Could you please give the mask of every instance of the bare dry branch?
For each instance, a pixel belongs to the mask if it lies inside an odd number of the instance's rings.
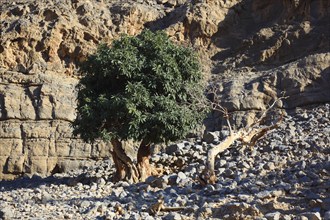
[[[209,88],[208,92],[212,95],[212,100],[210,100],[211,109],[218,112],[222,113],[224,118],[225,118],[230,131],[230,135],[224,139],[221,143],[215,146],[208,151],[207,157],[206,168],[199,177],[199,181],[204,185],[209,184],[213,184],[216,182],[215,169],[215,157],[220,153],[227,149],[237,140],[241,141],[243,144],[247,144],[250,146],[254,146],[257,141],[265,135],[266,135],[268,131],[275,129],[281,121],[283,116],[281,115],[279,119],[276,122],[269,126],[261,126],[261,123],[265,118],[269,112],[275,105],[279,100],[287,98],[283,96],[274,100],[268,107],[265,111],[263,111],[259,118],[252,123],[252,125],[248,126],[237,131],[233,131],[229,119],[229,114],[227,109],[222,106],[220,101],[220,97],[217,93],[217,88],[213,86]]]
[[[259,124],[267,115],[267,114],[270,110],[274,108],[275,104],[281,100],[284,99],[289,98],[286,96],[287,97],[282,96],[282,97],[275,99],[269,107],[264,111],[262,113],[258,120],[257,120],[249,126],[251,127],[255,127],[254,126]]]

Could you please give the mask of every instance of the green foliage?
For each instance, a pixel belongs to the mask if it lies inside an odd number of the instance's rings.
[[[136,140],[147,140],[153,143],[157,143],[176,140],[181,138],[201,124],[206,112],[197,104],[204,100],[202,84],[202,76],[198,59],[191,49],[176,45],[170,41],[165,32],[152,32],[147,30],[135,37],[125,36],[113,42],[112,46],[101,45],[95,54],[90,56],[81,68],[83,76],[78,85],[78,116],[73,125],[75,134],[79,134],[87,141],[92,141],[98,138],[108,139],[115,138],[123,140],[131,139]]]

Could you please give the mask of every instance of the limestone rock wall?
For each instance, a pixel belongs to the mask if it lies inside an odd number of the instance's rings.
[[[89,144],[72,135],[71,122],[75,119],[76,93],[75,86],[79,80],[78,63],[84,60],[86,56],[94,51],[99,43],[109,43],[123,33],[133,35],[139,33],[143,28],[144,23],[156,19],[164,12],[158,8],[157,3],[153,3],[156,7],[134,1],[81,1],[77,0],[51,1],[38,1],[20,0],[18,1],[6,1],[1,3],[0,19],[1,23],[0,56],[0,179],[9,179],[24,173],[38,173],[44,175],[68,170],[87,165],[94,160],[111,157],[109,144],[101,142]]]
[[[72,129],[70,123],[75,119],[75,86],[78,80],[70,77],[58,77],[55,73],[49,71],[42,74],[27,75],[17,72],[1,70],[0,73],[0,139],[0,158],[1,178],[10,178],[23,173],[30,173],[49,174],[56,172],[64,171],[84,165],[89,159],[108,157],[110,148],[107,144],[101,142],[93,144],[86,143],[72,136]]]

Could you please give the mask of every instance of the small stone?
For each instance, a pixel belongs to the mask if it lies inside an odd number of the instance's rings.
[[[279,220],[280,218],[280,212],[275,212],[271,213],[268,213],[264,216],[268,219],[266,220]]]
[[[147,177],[147,179],[145,181],[145,183],[150,184],[157,179],[155,176],[151,176]]]
[[[158,5],[159,4],[163,4],[167,2],[169,0],[157,0]]]
[[[301,216],[307,217],[308,220],[321,220],[321,216],[319,212],[306,212],[301,214],[303,215]]]
[[[102,216],[106,211],[107,209],[107,206],[104,204],[100,204],[99,206],[98,204],[97,210],[100,214],[101,213]]]
[[[256,194],[256,197],[260,199],[265,199],[273,197],[272,196],[272,192],[267,190],[263,191],[262,191]]]
[[[230,169],[226,169],[223,173],[224,176],[228,178],[233,178],[234,176],[234,172]]]
[[[244,194],[239,194],[237,197],[241,200],[245,202],[249,203],[253,201],[253,196]]]
[[[161,188],[165,188],[167,186],[168,180],[169,179],[163,178],[155,178],[150,184],[151,187],[156,188],[154,187]]]
[[[95,183],[94,182],[90,188],[91,191],[96,191],[97,189],[97,184]]]
[[[178,174],[178,178],[183,179],[187,178],[188,177],[184,174],[186,173],[180,172]]]
[[[219,140],[219,137],[217,133],[215,132],[206,132],[205,134],[204,132],[203,139],[206,143],[213,143]]]
[[[229,130],[221,130],[220,133],[221,138],[223,139],[229,136],[230,132]]]
[[[181,167],[185,164],[185,160],[182,158],[177,158],[174,162],[175,166],[180,167]]]
[[[44,192],[42,196],[41,201],[44,205],[45,204],[52,199],[52,197],[49,193],[45,192]]]
[[[185,172],[191,174],[189,175],[194,175],[197,171],[196,167],[192,165],[190,165],[185,168]]]
[[[168,180],[168,184],[171,185],[176,185],[177,183],[177,178],[178,178],[177,174],[170,174],[172,175],[167,175],[166,177]]]
[[[128,195],[126,191],[122,191],[119,196],[119,198],[123,199],[124,198]]]
[[[147,216],[147,217],[143,219],[147,220],[155,220],[155,218],[151,216]]]
[[[215,191],[215,187],[212,185],[207,185],[204,189],[204,191],[210,193],[210,192],[214,192]]]
[[[284,194],[285,194],[283,190],[277,189],[279,190],[273,190],[272,192],[272,196],[277,197],[279,197],[283,195]]]
[[[171,145],[166,148],[166,154],[171,155],[175,155],[175,154],[180,152],[180,150],[184,148],[185,144],[184,146],[184,143],[178,143],[180,144],[175,144]]]
[[[289,215],[282,215],[282,219],[285,220],[292,220],[292,217]]]
[[[98,178],[97,183],[99,188],[100,187],[101,187],[105,185],[106,184],[106,180],[105,182],[104,178]]]
[[[177,5],[177,1],[175,0],[167,0],[166,4],[165,2],[166,6],[171,7],[175,7]]]
[[[309,205],[312,209],[313,208],[320,206],[320,203],[316,200],[313,199],[309,201]]]
[[[196,145],[194,147],[196,151],[196,153],[203,151],[203,148],[208,146],[206,144],[205,145],[203,144],[203,145]],[[203,146],[204,146],[204,147]]]
[[[285,145],[278,145],[278,150],[280,151],[284,151],[289,150],[289,146]]]
[[[88,208],[91,204],[89,201],[85,200],[81,202],[80,205],[81,208]]]
[[[255,149],[253,149],[251,153],[251,156],[254,157],[258,154],[258,151]]]
[[[1,208],[0,211],[0,219],[7,220],[9,220],[13,218],[14,216],[14,209],[9,207],[3,207],[5,208]]]
[[[273,162],[269,162],[265,164],[263,168],[269,170],[274,170],[275,168],[275,164]]]
[[[181,172],[180,171],[177,175],[176,182],[178,184],[186,184],[189,178],[187,177],[185,173]]]
[[[222,159],[220,159],[218,163],[220,167],[224,167],[225,164],[226,166],[227,161]]]
[[[226,170],[226,168],[219,168],[218,170],[219,174],[221,174],[225,172]]]
[[[119,197],[122,192],[124,191],[123,187],[117,187],[113,189],[113,192],[116,197]],[[149,186],[147,183],[146,186]]]
[[[228,168],[232,168],[236,167],[236,164],[238,164],[234,161],[230,161],[232,162],[228,162],[227,165]]]

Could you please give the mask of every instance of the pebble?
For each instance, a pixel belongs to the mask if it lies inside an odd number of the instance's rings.
[[[275,165],[274,162],[269,162],[264,165],[264,169],[270,170],[274,170],[275,169]]]
[[[216,132],[205,132],[203,136],[203,140],[207,143],[213,143],[219,140],[219,134]]]
[[[309,220],[322,220],[321,216],[319,212],[304,212],[306,213],[302,213],[301,216],[305,217]]]
[[[14,210],[7,206],[8,207],[1,208],[0,211],[0,218],[4,220],[9,220],[13,218],[14,216]]]
[[[269,220],[280,220],[280,216],[281,216],[280,212],[273,212],[271,213],[267,213],[265,216],[266,219]]]

